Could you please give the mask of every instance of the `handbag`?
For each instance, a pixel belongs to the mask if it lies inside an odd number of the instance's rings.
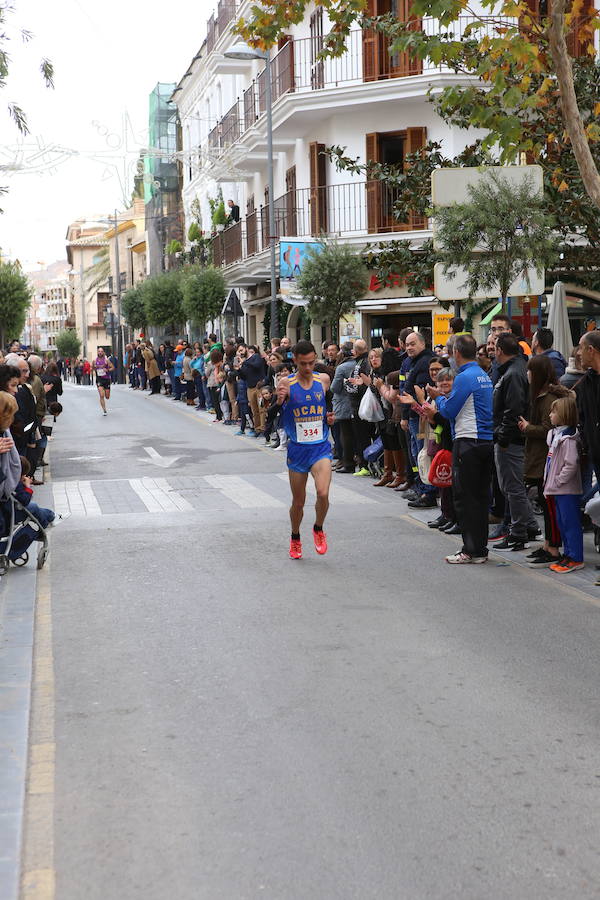
[[[359,406],[358,413],[359,418],[366,422],[375,423],[383,421],[385,417],[381,405],[372,390],[368,388],[362,398]]]
[[[429,473],[431,465],[431,460],[427,452],[427,447],[423,446],[419,452],[417,458],[417,462],[419,477],[423,484],[427,485],[431,484],[429,477]]]
[[[429,483],[437,487],[450,487],[452,484],[452,453],[448,450],[442,449],[437,452],[431,463],[428,475]]]

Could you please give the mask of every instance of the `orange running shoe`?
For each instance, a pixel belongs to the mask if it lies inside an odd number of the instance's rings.
[[[313,529],[313,535],[316,552],[321,555],[326,554],[328,549],[326,534],[322,531],[318,532]]]
[[[583,569],[585,565],[583,561],[575,561],[569,558],[563,558],[563,559],[549,566],[550,570],[558,574],[567,574],[573,571]]]
[[[302,544],[300,540],[290,539],[290,546],[289,555],[291,559],[302,559]]]

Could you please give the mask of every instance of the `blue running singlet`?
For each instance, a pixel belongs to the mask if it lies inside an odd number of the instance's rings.
[[[288,377],[290,395],[283,408],[283,423],[288,439],[288,448],[287,465],[290,470],[304,473],[309,472],[313,465],[320,460],[332,458],[331,447],[329,440],[329,428],[326,421],[326,399],[322,379],[320,373],[312,373],[313,382],[309,388],[304,388],[299,384],[297,373]]]

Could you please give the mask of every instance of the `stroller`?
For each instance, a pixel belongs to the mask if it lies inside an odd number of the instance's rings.
[[[382,439],[379,435],[363,452],[363,457],[373,477],[377,478],[381,478],[383,473],[383,444]]]
[[[37,569],[42,570],[48,555],[48,539],[46,530],[35,517],[13,494],[10,499],[3,502],[0,510],[5,522],[6,532],[0,539],[0,577],[7,573],[10,563],[16,566],[25,566],[29,560],[29,547],[36,541],[41,543],[37,556]]]

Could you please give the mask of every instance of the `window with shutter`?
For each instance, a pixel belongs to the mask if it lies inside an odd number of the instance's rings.
[[[588,25],[590,16],[594,8],[594,0],[583,0],[582,6],[577,15],[571,23],[569,32],[566,37],[567,49],[571,56],[577,58],[588,55],[588,48],[593,39],[582,33],[582,26]],[[552,13],[552,0],[526,0],[526,6],[531,16],[537,20],[546,18]],[[567,3],[567,14],[572,7],[574,3]]]
[[[327,231],[327,203],[326,168],[325,145],[317,142],[311,142],[309,146],[310,180],[310,211],[311,235],[316,236]]]
[[[406,52],[390,55],[389,51],[390,43],[385,35],[373,29],[363,29],[362,38],[363,78],[365,82],[422,73],[422,61]],[[418,31],[421,27],[421,19],[410,14],[411,0],[367,0],[366,15],[372,17],[390,15],[401,21],[410,23],[411,27]]]
[[[407,222],[399,222],[394,214],[395,204],[399,197],[398,190],[387,186],[380,181],[371,178],[366,185],[367,209],[367,228],[370,233],[403,231],[421,229],[428,225],[425,217],[411,213]],[[403,168],[407,165],[406,157],[424,147],[426,143],[426,127],[411,127],[404,131],[383,133],[371,133],[366,135],[366,160],[392,165],[399,165]]]
[[[310,17],[310,63],[311,85],[312,89],[319,89],[324,87],[324,60],[319,58],[319,54],[323,48],[323,10],[320,6]]]
[[[292,236],[297,234],[296,214],[297,202],[297,198],[296,191],[297,187],[296,180],[296,167],[294,166],[286,171],[285,220],[284,218],[285,235]]]
[[[381,207],[381,202],[382,186],[380,182],[373,180],[367,180],[366,188],[367,206],[367,228],[369,233],[375,233],[379,231],[379,218]],[[379,133],[370,133],[366,135],[366,158],[367,162],[380,162],[380,137]]]

